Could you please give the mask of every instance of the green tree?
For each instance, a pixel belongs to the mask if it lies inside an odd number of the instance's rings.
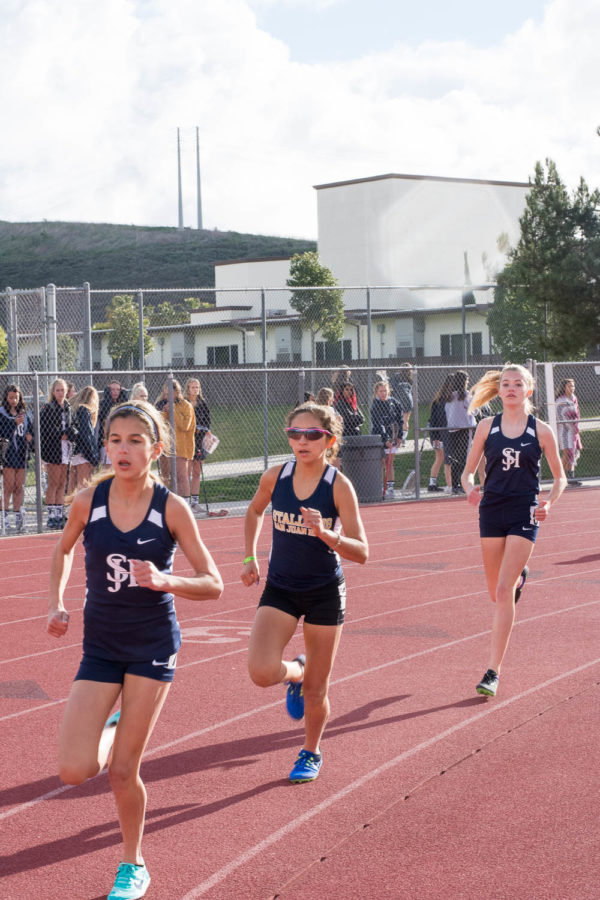
[[[77,343],[70,334],[60,333],[57,337],[57,348],[58,366],[61,371],[65,372],[74,371],[77,366]]]
[[[123,369],[132,368],[139,365],[139,316],[138,307],[132,295],[116,295],[112,299],[107,311],[107,324],[111,330],[108,341],[108,351],[113,361],[114,367]],[[147,332],[148,324],[148,318],[143,318],[143,329],[144,353],[146,355],[152,351],[154,344]]]
[[[509,252],[508,264],[499,276],[494,305],[487,319],[494,343],[504,358],[522,362],[527,357],[542,359],[574,359],[584,356],[587,350],[600,342],[600,192],[590,192],[583,178],[571,197],[561,180],[554,163],[547,159],[545,168],[538,161],[524,212],[520,220],[521,232],[517,246]]]
[[[344,316],[343,291],[335,288],[338,283],[329,268],[321,264],[316,250],[301,254],[297,254],[292,257],[290,264],[290,276],[285,283],[292,288],[305,288],[293,292],[290,302],[291,306],[299,313],[302,325],[309,330],[311,337],[311,352],[313,368],[316,363],[315,340],[316,336],[320,331],[327,342],[338,342],[343,337]]]
[[[190,319],[189,312],[177,304],[173,304],[167,301],[165,301],[150,308],[150,324],[153,326],[164,326],[189,323]]]

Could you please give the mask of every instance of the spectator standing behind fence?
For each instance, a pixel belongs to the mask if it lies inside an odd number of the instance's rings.
[[[107,463],[106,454],[106,449],[104,445],[104,425],[111,408],[116,405],[127,401],[128,396],[126,391],[117,380],[109,382],[103,393],[103,396],[100,402],[98,418],[98,446],[101,463]]]
[[[385,381],[378,381],[374,387],[374,397],[371,409],[371,433],[380,435],[384,446],[391,454],[398,443],[398,439],[403,427],[403,420],[402,411],[396,401],[391,397],[389,384]],[[393,474],[391,479],[387,478],[386,469],[386,455],[382,457],[383,471],[383,476],[386,480],[385,491],[386,497],[394,498],[394,483]],[[393,468],[387,470],[393,472]]]
[[[408,363],[404,363],[391,377],[391,387],[392,395],[398,404],[402,412],[403,424],[402,428],[401,443],[404,448],[408,432],[410,418],[413,407],[412,382],[412,366]]]
[[[447,428],[445,405],[451,398],[451,387],[452,375],[447,375],[434,397],[432,402],[428,424],[430,429],[429,436],[435,454],[435,458],[430,471],[430,476],[428,492],[438,492],[443,490],[436,482],[443,463],[446,485],[450,490],[452,485],[449,448],[446,430],[435,430]]]
[[[7,517],[11,499],[14,513],[14,526],[17,532],[21,532],[25,529],[26,517],[24,502],[24,487],[29,455],[32,448],[33,427],[31,417],[27,411],[22,392],[16,384],[8,384],[4,391],[0,413],[0,438],[6,442],[3,461],[3,508],[0,513],[4,520],[4,526],[8,527]]]
[[[340,369],[334,372],[331,380],[334,393],[334,405],[336,404],[341,395],[343,386],[351,381],[351,371],[345,367],[344,369]]]
[[[188,401],[194,410],[195,420],[194,443],[194,454],[189,467],[190,503],[192,511],[196,514],[202,513],[202,508],[198,500],[203,461],[207,456],[203,443],[206,436],[211,434],[211,417],[208,405],[203,395],[199,379],[191,378],[186,381],[184,389],[184,399]]]
[[[53,529],[60,529],[65,525],[64,508],[64,498],[66,487],[67,467],[71,452],[71,443],[76,440],[76,432],[73,425],[71,409],[66,399],[67,386],[65,381],[59,377],[51,384],[48,402],[40,410],[40,443],[42,460],[46,463],[47,479],[46,504],[48,516],[47,527]]]
[[[143,382],[139,382],[134,384],[130,390],[129,397],[129,401],[132,403],[141,400],[148,403],[148,390]]]
[[[173,379],[173,412],[176,464],[176,492],[190,504],[190,467],[194,456],[196,419],[193,407],[183,396],[180,383]],[[168,397],[168,384],[164,385],[162,395],[156,405],[168,423],[170,421]],[[173,491],[175,486],[170,486]]]
[[[448,442],[451,470],[452,494],[464,494],[464,490],[461,484],[461,477],[467,457],[471,432],[476,424],[475,416],[469,412],[470,395],[467,389],[468,385],[468,372],[459,369],[453,374],[450,386],[451,390],[449,399],[445,405],[445,410],[448,430]]]
[[[351,436],[360,434],[362,426],[364,422],[364,415],[358,406],[356,393],[353,383],[347,382],[342,385],[340,395],[337,401],[334,405],[334,408],[341,418],[343,429],[343,437]]]
[[[575,392],[575,381],[571,378],[566,378],[561,381],[556,397],[556,412],[558,445],[569,484],[579,486],[583,483],[575,479],[575,469],[582,447],[582,443],[579,431],[580,411],[578,402]]]
[[[343,425],[343,418],[335,408],[334,403],[334,393],[333,389],[326,387],[322,387],[318,392],[315,400],[316,404],[331,409],[339,423]],[[335,468],[340,469],[340,463],[341,447],[337,456],[331,457],[329,461]]]
[[[99,396],[97,390],[90,385],[85,387],[71,399],[71,407],[77,432],[77,437],[73,455],[70,461],[69,493],[82,488],[90,479],[99,462],[99,453],[95,430],[97,424],[99,408]]]

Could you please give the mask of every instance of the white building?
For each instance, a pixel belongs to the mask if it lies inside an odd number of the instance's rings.
[[[390,174],[317,186],[318,216],[318,246],[320,261],[330,268],[344,292],[345,324],[341,341],[333,348],[317,335],[316,356],[318,364],[346,360],[428,359],[461,360],[465,341],[467,359],[493,354],[486,317],[493,298],[492,280],[506,260],[498,244],[515,245],[520,232],[519,222],[530,186],[526,183]],[[310,363],[312,340],[290,304],[291,292],[286,287],[290,258],[262,258],[215,263],[215,307],[193,312],[190,324],[151,328],[155,349],[145,358],[148,367],[234,366],[267,362]],[[108,335],[97,335],[95,359],[104,369],[112,366],[107,351]],[[463,307],[463,298],[470,285],[476,302]]]
[[[320,262],[329,267],[344,290],[346,325],[338,353],[347,359],[366,358],[369,339],[373,358],[461,357],[464,332],[469,357],[493,353],[485,317],[493,298],[492,279],[506,261],[500,246],[514,245],[519,238],[519,223],[529,189],[529,183],[390,174],[316,186],[318,205],[318,245]],[[245,288],[255,316],[260,316],[260,288],[266,288],[270,338],[269,359],[310,360],[310,342],[293,327],[297,319],[289,303],[290,293],[283,288],[289,273],[289,259],[232,261],[215,265],[217,307],[231,304],[231,290]],[[476,303],[463,309],[462,298],[471,284]],[[329,349],[323,341],[317,343],[318,361],[326,360]],[[371,334],[366,333],[367,306],[371,315]]]
[[[320,261],[333,271],[340,284],[347,285],[357,284],[375,286],[438,285],[464,285],[464,254],[467,253],[471,279],[476,284],[490,281],[490,271],[502,266],[505,258],[498,248],[498,240],[503,233],[513,245],[519,237],[519,222],[530,186],[526,183],[390,174],[316,186],[318,202],[318,244]],[[434,299],[430,305],[441,305]]]

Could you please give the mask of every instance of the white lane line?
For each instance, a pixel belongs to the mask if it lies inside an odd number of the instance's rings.
[[[145,752],[145,758],[158,754],[217,730],[234,724],[266,711],[280,707],[282,702],[280,697],[278,700],[236,715],[180,737]],[[395,665],[484,636],[491,634],[488,630],[439,645],[342,677],[331,682],[334,685],[377,672]],[[63,785],[50,792],[25,803],[11,808],[0,814],[0,821],[22,812],[43,801],[51,798],[71,789],[72,785]],[[599,659],[557,676],[542,684],[510,699],[494,705],[494,709],[498,709],[535,690],[569,675],[587,668],[600,660]],[[522,620],[518,624],[523,624],[600,603],[599,600]],[[222,656],[229,656],[245,651],[237,650]],[[47,706],[53,706],[66,701],[57,701]],[[475,719],[468,719],[466,724]],[[461,726],[453,726],[454,730]],[[99,773],[98,777],[104,773]]]
[[[419,752],[427,749],[477,721],[561,680],[600,663],[600,657],[594,660],[547,680],[512,697],[481,711],[408,749],[380,766],[352,782],[342,789],[285,825],[239,855],[185,895],[181,900],[194,900],[221,883],[235,871],[281,839],[363,786]]]
[[[331,686],[405,661],[475,639],[490,634],[490,629],[470,635],[423,650],[411,655],[395,659],[371,669],[365,670],[331,681]],[[451,597],[441,598],[423,603],[405,607],[382,611],[352,620],[352,625],[371,619],[402,612],[422,608],[457,599],[463,599],[467,596],[474,596],[461,594]],[[525,624],[598,604],[600,600],[568,607],[519,620],[514,623],[513,628]],[[242,647],[234,650],[184,663],[178,666],[178,670],[189,668],[234,656],[247,652],[247,647]],[[66,702],[69,697],[65,697],[40,706],[23,710],[0,717],[0,723],[9,719],[26,715],[32,712],[50,708]],[[538,584],[567,577],[567,575],[561,575],[535,582]],[[277,706],[278,702],[256,709],[257,712]],[[298,631],[293,637],[300,637],[302,631]],[[43,652],[56,652],[65,647]],[[79,646],[79,643],[67,646],[72,647]],[[236,719],[227,720],[226,724]],[[483,591],[475,593],[487,593]],[[177,740],[187,740],[183,738]]]

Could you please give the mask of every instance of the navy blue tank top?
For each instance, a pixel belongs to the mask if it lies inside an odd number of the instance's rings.
[[[328,464],[313,494],[301,501],[296,497],[293,486],[293,476],[296,464],[295,460],[284,464],[278,476],[271,498],[273,529],[273,534],[267,579],[274,585],[287,590],[304,591],[315,589],[338,579],[342,574],[339,556],[322,541],[311,534],[309,529],[303,522],[300,506],[319,509],[326,529],[339,529],[338,516],[333,497],[333,485],[337,472],[336,468]]]
[[[530,496],[538,494],[540,489],[539,481],[540,463],[542,452],[537,435],[536,418],[529,414],[525,431],[518,438],[509,438],[503,435],[501,428],[501,413],[494,417],[487,439],[484,445],[484,452],[486,464],[483,502],[495,499],[500,495],[504,497]]]
[[[159,571],[171,573],[176,544],[165,523],[165,511],[169,490],[155,482],[152,498],[144,520],[135,528],[127,532],[118,530],[110,519],[108,504],[109,493],[113,478],[98,483],[94,492],[89,518],[83,533],[84,537],[86,577],[83,650],[88,655],[121,661],[163,661],[178,651],[181,644],[181,635],[175,612],[173,595],[141,587],[136,583],[131,566],[131,558],[151,561]]]

